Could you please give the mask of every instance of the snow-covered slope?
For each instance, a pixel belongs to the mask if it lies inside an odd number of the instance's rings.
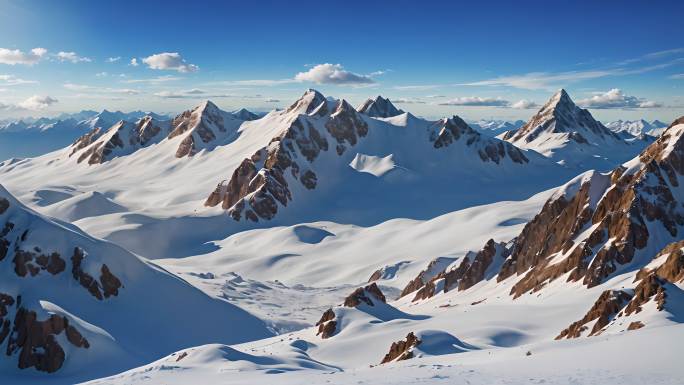
[[[503,133],[516,130],[523,126],[525,122],[521,120],[514,121],[492,120],[486,120],[484,119],[468,123],[475,129],[487,135],[495,137]]]
[[[457,116],[432,122],[419,119],[407,113],[384,119],[372,119],[358,113],[346,101],[332,102],[311,89],[287,110],[272,114],[257,123],[278,127],[278,133],[271,139],[264,140],[263,145],[235,169],[226,171],[224,179],[206,201],[206,206],[221,206],[237,221],[247,220],[257,222],[283,215],[305,221],[324,219],[365,224],[395,217],[428,217],[462,207],[465,200],[475,203],[485,203],[502,193],[513,199],[529,196],[556,172],[562,174],[563,170],[535,153],[522,151],[507,143],[478,133]],[[507,184],[511,177],[516,179],[515,187],[521,194],[516,194],[511,188],[505,191],[494,188]],[[482,191],[491,186],[487,193],[476,196],[466,193],[476,188]],[[417,205],[412,203],[429,194],[434,198]]]
[[[594,119],[589,111],[576,106],[566,91],[561,89],[553,95],[547,103],[524,125],[519,130],[506,132],[500,137],[521,148],[534,150],[557,162],[579,170],[596,169],[603,171],[608,170],[638,154],[648,143],[642,141],[628,142]]]
[[[0,178],[25,201],[33,201],[38,193],[60,191],[65,198],[95,190],[117,205],[126,209],[101,217],[89,217],[78,221],[78,225],[99,236],[115,241],[136,252],[151,258],[192,255],[207,248],[207,243],[246,229],[324,220],[361,225],[371,225],[395,218],[427,219],[462,208],[504,200],[522,199],[562,183],[575,173],[531,151],[523,151],[503,141],[480,134],[457,117],[429,122],[406,113],[389,118],[371,118],[359,113],[345,102],[327,99],[315,91],[309,91],[288,109],[272,112],[257,120],[241,122],[226,116],[207,103],[175,118],[168,129],[176,133],[188,124],[188,129],[177,135],[164,135],[165,128],[146,145],[129,146],[128,139],[119,141],[124,147],[112,146],[111,153],[92,165],[78,159],[95,147],[105,149],[105,140],[121,128],[127,133],[139,133],[138,126],[127,124],[114,127],[81,149],[79,144],[33,159],[0,163]],[[179,158],[178,152],[185,147],[187,138],[192,138],[196,154]],[[169,241],[153,247],[146,239],[167,233]],[[242,208],[239,223],[224,214],[224,209],[237,214],[240,204]],[[200,133],[210,130],[216,138],[205,143]],[[221,117],[227,125],[214,125]],[[61,208],[50,213],[68,212]]]
[[[658,137],[668,125],[657,120],[650,122],[643,119],[630,121],[631,120],[619,120],[606,123],[605,126],[615,133],[626,132],[633,136],[638,136],[642,134],[645,134]]]
[[[73,114],[63,114],[56,118],[42,118],[34,120],[28,120],[11,121],[0,125],[0,160],[11,158],[22,158],[36,156],[59,149],[73,142],[75,138],[95,129],[105,130],[121,120],[136,121],[145,116],[150,116],[158,120],[164,120],[168,117],[152,113],[145,113],[141,111],[136,111],[125,113],[119,111],[113,112],[105,110],[99,113],[92,111],[83,111]]]
[[[214,342],[231,343],[247,341],[268,336],[270,332],[262,321],[229,303],[209,296],[160,268],[116,245],[90,237],[74,226],[39,215],[15,200],[4,188],[0,187],[0,343],[4,353],[0,358],[0,374],[3,383],[13,383],[20,378],[43,383],[50,381],[71,383],[75,380],[110,374],[128,367],[155,359],[185,346]]]
[[[404,113],[404,111],[395,107],[390,100],[378,95],[375,99],[369,98],[357,108],[359,112],[371,117],[387,118],[399,115]]]
[[[549,383],[677,383],[682,376],[678,347],[665,346],[682,332],[684,271],[682,260],[684,121],[678,120],[640,155],[609,173],[582,169],[588,162],[559,165],[553,157],[562,153],[572,162],[582,138],[635,148],[574,107],[559,93],[538,136],[569,139],[546,156],[478,132],[457,116],[430,122],[407,113],[376,118],[355,110],[347,103],[310,90],[288,108],[247,122],[206,102],[166,123],[152,118],[115,124],[76,150],[73,146],[33,159],[4,161],[0,166],[0,179],[27,204],[44,214],[59,217],[155,261],[150,262],[108,242],[92,238],[68,223],[38,215],[7,195],[10,215],[29,218],[7,231],[8,257],[1,261],[9,286],[0,286],[14,301],[21,290],[23,303],[43,321],[52,313],[59,317],[41,326],[65,352],[62,368],[49,375],[15,368],[21,357],[9,357],[1,381],[24,383],[37,379],[68,383],[124,372],[92,383],[256,382],[283,383],[416,382],[529,383],[531,378]],[[54,358],[37,364],[53,363],[59,349],[33,349],[28,357],[47,354]],[[35,257],[19,252],[20,277],[16,271],[15,244]],[[636,354],[650,343],[659,344],[649,355]],[[16,323],[15,304],[5,317]],[[145,120],[155,133],[148,141]],[[101,152],[96,162],[84,161]],[[106,355],[94,347],[107,347]]]

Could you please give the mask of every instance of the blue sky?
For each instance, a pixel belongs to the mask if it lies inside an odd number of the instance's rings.
[[[429,117],[457,114],[471,119],[486,118],[526,119],[560,86],[602,120],[641,118],[669,120],[684,114],[684,1],[479,1],[475,2],[415,1],[261,1],[257,2],[199,1],[172,1],[0,0],[0,117],[48,115],[85,109],[137,109],[171,112],[183,111],[208,97],[225,109],[245,107],[261,111],[286,106],[308,88],[315,88],[327,95],[346,98],[355,104],[378,93],[394,99],[401,108]]]

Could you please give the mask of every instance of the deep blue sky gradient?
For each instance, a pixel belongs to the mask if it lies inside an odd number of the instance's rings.
[[[7,87],[0,84],[0,103],[15,104],[32,95],[50,95],[60,100],[43,113],[92,108],[179,110],[196,104],[196,100],[158,98],[154,93],[197,88],[238,95],[215,100],[227,109],[244,105],[261,110],[283,106],[309,87],[356,102],[378,93],[419,102],[401,107],[427,115],[458,113],[468,116],[514,118],[528,116],[531,111],[489,107],[441,106],[425,96],[444,96],[442,101],[460,97],[499,97],[513,102],[525,98],[542,104],[556,86],[565,86],[576,100],[615,88],[622,89],[625,94],[660,103],[664,108],[621,111],[601,110],[598,115],[634,117],[643,116],[669,119],[684,112],[684,79],[671,78],[684,72],[684,51],[646,59],[642,55],[684,47],[684,1],[336,1],[172,1],[0,0],[0,48],[27,50],[42,46],[50,52],[73,51],[93,61],[75,64],[46,60],[32,66],[0,65],[0,74],[8,74],[39,83]],[[215,83],[257,79],[287,79],[319,63],[340,63],[346,70],[363,75],[382,70],[373,88],[302,83],[249,87]],[[524,89],[507,86],[464,86],[459,84],[537,72],[556,73],[613,69],[630,70],[672,62],[662,69],[623,75],[555,82],[545,89]],[[177,52],[201,69],[197,73],[183,74],[127,65],[132,57],[140,59],[159,52]],[[63,87],[64,82],[99,87],[134,87],[140,94],[117,99],[77,97]],[[123,79],[142,79],[166,75],[183,78],[160,85],[122,83]],[[106,57],[123,57],[118,63],[106,63]],[[403,86],[431,86],[421,89],[407,89]],[[105,71],[109,76],[94,76]]]

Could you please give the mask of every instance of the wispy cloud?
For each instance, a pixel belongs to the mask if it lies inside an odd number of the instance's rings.
[[[175,91],[161,91],[154,94],[155,96],[167,99],[188,99],[221,98],[234,97],[235,95],[224,93],[213,93],[200,89],[194,88],[194,89]]]
[[[598,94],[586,99],[578,100],[577,104],[585,108],[604,109],[627,109],[650,108],[658,108],[664,106],[660,103],[633,96],[626,95],[619,89],[615,88],[603,93]]]
[[[39,82],[32,80],[27,80],[19,78],[13,75],[5,74],[0,74],[0,85],[7,86],[11,86],[29,84],[36,84]]]
[[[656,52],[641,57],[618,63],[608,68],[579,71],[551,72],[534,72],[523,74],[497,77],[473,82],[460,83],[456,85],[469,86],[495,86],[510,87],[531,90],[554,90],[576,82],[607,77],[622,76],[641,74],[667,68],[684,62],[684,57],[673,58],[665,62],[637,67],[629,67],[628,65],[646,60],[659,59],[665,58],[677,54],[684,54],[684,49],[678,49]]]
[[[439,103],[439,105],[448,106],[480,106],[501,107],[505,107],[509,106],[510,102],[504,99],[498,97],[494,98],[490,97],[480,97],[473,96],[469,97],[459,97],[452,99]]]
[[[390,100],[392,101],[391,102],[398,104],[425,104],[426,102],[422,100],[415,98],[394,98]]]
[[[115,94],[126,95],[137,95],[142,93],[138,90],[127,88],[117,88],[99,87],[88,85],[70,83],[66,83],[62,86],[68,90],[80,92],[99,93]]]
[[[145,84],[156,84],[169,82],[184,79],[180,77],[168,75],[160,76],[151,78],[139,79],[130,79],[122,80],[123,83],[132,84],[136,84],[140,83]]]
[[[398,90],[413,91],[417,91],[435,89],[440,87],[444,87],[444,85],[428,84],[430,85],[412,85],[394,86],[393,89]]]
[[[535,108],[540,106],[535,102],[530,100],[522,99],[510,105],[511,108],[518,109],[530,109]]]
[[[111,63],[117,62],[121,60],[121,56],[116,56],[118,57],[110,57],[106,59],[106,62]]]
[[[24,52],[18,49],[12,50],[4,48],[0,48],[0,64],[15,65],[19,64],[31,66],[37,63],[47,55],[47,50],[43,48],[35,48],[27,52]]]
[[[671,79],[680,80],[684,80],[684,73],[680,73],[682,74],[675,74],[670,76],[669,78]]]
[[[90,62],[93,60],[91,58],[79,56],[76,52],[70,52],[60,51],[54,56],[61,62],[69,62],[73,63]]]

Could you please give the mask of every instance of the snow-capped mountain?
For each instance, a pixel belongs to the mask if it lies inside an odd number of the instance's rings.
[[[607,173],[583,169],[589,162],[574,162],[583,142],[619,140],[613,149],[636,149],[634,136],[611,133],[560,92],[534,127],[524,126],[530,136],[565,139],[553,154],[543,154],[482,133],[457,116],[430,121],[405,112],[392,116],[369,116],[342,100],[309,90],[289,107],[255,119],[245,111],[224,112],[208,100],[168,121],[148,116],[93,130],[65,148],[35,158],[0,162],[0,180],[18,199],[0,190],[0,243],[1,268],[0,329],[8,323],[3,352],[11,341],[11,355],[0,359],[0,380],[6,382],[171,383],[235,381],[249,383],[432,382],[437,376],[468,379],[475,383],[497,383],[504,367],[510,383],[528,383],[532,368],[553,368],[543,379],[564,384],[571,377],[587,383],[599,378],[649,380],[678,378],[680,348],[655,349],[626,367],[621,355],[651,344],[670,344],[682,331],[684,270],[682,266],[684,118],[675,122],[635,158]],[[613,164],[617,157],[609,157],[599,164]]]
[[[362,104],[357,108],[358,112],[359,112],[371,117],[387,118],[399,115],[404,113],[404,111],[395,107],[390,100],[379,95],[375,98],[369,98]]]
[[[352,213],[359,223],[377,222],[378,206],[391,204],[393,212],[420,218],[444,205],[442,198],[423,204],[418,211],[411,203],[417,196],[429,190],[436,199],[443,190],[452,196],[460,189],[453,181],[472,176],[473,185],[486,185],[485,174],[500,181],[514,175],[533,175],[555,167],[536,153],[525,152],[506,142],[480,134],[457,116],[433,122],[419,119],[407,113],[384,119],[369,118],[343,100],[332,102],[316,91],[310,89],[296,102],[284,111],[271,113],[254,124],[278,128],[276,136],[263,141],[263,145],[235,168],[228,171],[204,203],[211,207],[221,206],[235,220],[256,222],[273,219],[279,212],[286,211],[298,217],[307,212],[310,219],[335,218]]]
[[[626,132],[634,136],[645,134],[657,137],[661,134],[668,125],[657,120],[650,122],[643,119],[638,120],[625,120],[627,121],[619,120],[606,123],[605,126],[615,133]]]
[[[519,120],[513,122],[501,120],[489,120],[481,119],[481,120],[470,122],[469,123],[473,128],[485,134],[492,136],[497,136],[506,132],[511,132],[516,130],[523,126],[526,122]]]
[[[554,365],[544,377],[560,383],[577,374],[577,364],[582,366],[581,382],[590,382],[609,373],[631,379],[669,378],[679,372],[677,359],[669,356],[680,349],[670,340],[682,332],[684,269],[681,233],[684,229],[681,183],[684,173],[684,117],[674,122],[657,141],[629,162],[606,174],[590,171],[553,190],[532,199],[548,198],[530,222],[504,230],[514,237],[487,241],[478,252],[452,252],[471,240],[470,226],[480,226],[492,216],[498,221],[514,213],[483,208],[484,218],[472,212],[442,216],[438,222],[395,223],[376,228],[348,230],[327,223],[328,235],[315,247],[285,243],[296,259],[311,253],[312,265],[301,269],[314,279],[327,276],[326,284],[341,277],[344,266],[363,264],[365,247],[373,243],[372,254],[388,264],[369,275],[372,282],[350,288],[319,315],[309,328],[289,333],[287,339],[277,337],[238,346],[244,354],[224,346],[208,345],[181,350],[158,361],[103,380],[107,383],[137,383],[143,374],[146,381],[181,382],[194,378],[209,382],[218,381],[217,368],[245,371],[242,378],[252,382],[264,379],[259,373],[279,367],[286,371],[277,379],[283,383],[327,381],[330,373],[341,383],[364,377],[379,383],[407,383],[434,380],[434,363],[438,361],[440,376],[468,375],[480,383],[489,383],[501,376],[499,366],[516,366],[506,377],[510,383],[527,383],[529,370],[540,365]],[[227,240],[226,245],[251,261],[250,269],[266,274],[274,260],[253,257],[264,240],[275,235],[265,231]],[[454,246],[433,243],[432,260],[415,276],[404,256],[430,247],[420,242],[426,233]],[[660,348],[624,368],[625,351],[630,353],[651,342]],[[212,254],[194,258],[191,262],[168,264],[171,270],[182,271],[190,265],[218,266]],[[236,261],[223,257],[223,270],[246,265],[244,260]],[[492,233],[474,230],[480,240]],[[605,358],[617,357],[617,370]],[[261,239],[260,246],[248,244],[250,239]],[[319,268],[337,262],[336,268]],[[176,363],[174,369],[160,369]],[[326,254],[314,250],[325,247]],[[436,251],[441,247],[453,253]],[[456,359],[459,370],[451,366]],[[401,294],[395,289],[404,284]]]
[[[242,342],[271,335],[265,324],[248,313],[226,302],[210,297],[169,273],[116,245],[89,236],[76,227],[38,214],[21,204],[0,186],[0,291],[0,345],[5,353],[0,358],[0,372],[10,380],[27,369],[50,373],[57,372],[73,380],[90,378],[97,373],[121,371],[133,364],[147,362],[186,346],[222,340],[228,343]],[[225,327],[226,323],[244,325],[239,332]]]
[[[0,159],[19,158],[35,156],[61,148],[74,141],[74,139],[93,130],[103,131],[122,120],[134,122],[145,116],[150,116],[158,120],[167,120],[166,116],[138,111],[126,113],[119,111],[113,112],[105,110],[99,113],[85,110],[78,113],[61,115],[56,118],[43,118],[26,120],[10,121],[0,126]]]
[[[638,153],[648,144],[644,141],[628,142],[593,118],[590,112],[575,105],[565,90],[561,89],[553,95],[547,103],[524,125],[520,129],[502,134],[500,137],[521,148],[534,150],[555,161],[577,169],[584,169],[593,168],[601,170],[608,170],[632,157]]]

